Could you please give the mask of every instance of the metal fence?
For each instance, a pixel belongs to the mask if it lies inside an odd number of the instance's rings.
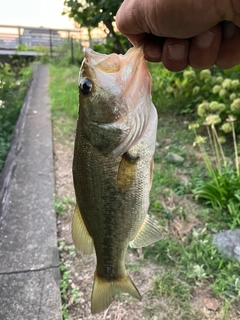
[[[9,60],[11,56],[16,55],[24,57],[32,57],[34,60],[34,57],[47,55],[52,57],[58,56],[59,58],[68,57],[73,63],[75,59],[81,60],[84,46],[91,46],[95,43],[103,43],[105,34],[98,28],[93,29],[90,34],[87,28],[79,28],[78,30],[70,29],[58,29],[39,27],[40,28],[26,26],[0,25],[0,61],[5,62]]]
[[[25,45],[30,49],[34,50],[35,46],[41,46],[45,47],[51,51],[55,47],[63,44],[67,39],[70,43],[71,38],[84,42],[88,42],[88,36],[85,30],[57,29],[51,29],[40,27],[41,28],[20,26],[6,25],[0,25],[0,50],[11,50],[19,48],[19,45]]]

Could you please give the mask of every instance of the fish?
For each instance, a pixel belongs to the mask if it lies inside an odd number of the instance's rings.
[[[89,48],[85,49],[84,57],[79,74],[79,105],[73,162],[73,180],[76,198],[76,206],[72,220],[72,234],[73,242],[77,250],[86,255],[96,254],[96,265],[91,300],[91,314],[102,312],[109,307],[117,293],[127,293],[141,301],[141,295],[125,268],[125,258],[128,246],[138,248],[149,245],[161,239],[162,234],[157,223],[147,214],[149,206],[149,195],[152,183],[154,163],[153,159],[156,142],[156,135],[158,118],[156,109],[151,101],[151,79],[144,56],[142,48],[131,47],[124,55],[112,54],[108,55],[95,52]]]

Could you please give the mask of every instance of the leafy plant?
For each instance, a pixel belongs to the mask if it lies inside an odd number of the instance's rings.
[[[28,86],[33,70],[31,66],[23,66],[21,61],[14,61],[14,65],[4,64],[0,63],[0,124],[1,122],[0,131],[0,171],[2,170],[10,145],[11,140],[14,128],[20,112]]]
[[[62,301],[62,312],[63,320],[68,320],[68,309],[66,303],[68,299],[68,282],[70,278],[71,271],[67,269],[67,267],[63,264],[61,265],[60,266],[61,277],[60,284],[60,289]]]
[[[120,39],[119,33],[116,32],[114,25],[116,13],[122,2],[122,0],[114,0],[116,1],[108,0],[87,0],[83,1],[75,0],[64,0],[64,9],[63,14],[66,14],[76,22],[82,27],[87,27],[89,31],[92,29],[103,25],[105,33],[111,35],[114,40],[114,46],[117,53],[125,53],[125,49]]]
[[[109,54],[118,52],[118,50],[116,47],[116,42],[114,38],[110,33],[103,41],[102,43],[98,43],[94,42],[93,46],[93,50],[100,53]],[[122,35],[121,33],[117,32],[116,33],[117,37],[118,35],[119,42],[125,51],[127,51],[130,47],[131,46],[127,38]]]
[[[54,204],[55,211],[57,214],[61,214],[65,211],[66,207],[57,197],[55,197]]]
[[[18,44],[16,51],[27,51],[31,50],[30,47],[24,44]]]
[[[234,123],[235,119],[233,116],[229,116],[227,120],[232,132],[233,141],[235,158],[234,161],[234,166],[229,160],[228,162],[224,152],[221,143],[222,140],[219,137],[215,126],[219,123],[220,119],[218,115],[211,115],[206,118],[204,124],[206,125],[208,134],[208,139],[213,156],[213,158],[210,158],[204,145],[207,140],[207,138],[197,135],[196,130],[199,124],[193,124],[188,127],[195,131],[196,137],[194,144],[199,146],[207,171],[207,177],[203,177],[202,179],[198,179],[196,186],[193,191],[197,199],[203,199],[215,209],[227,212],[228,216],[225,215],[230,227],[233,228],[240,225],[240,180],[238,156],[237,145]]]
[[[211,70],[203,70],[201,71],[189,68],[182,72],[174,73],[167,70],[160,64],[149,64],[149,69],[152,76],[153,84],[152,93],[153,101],[160,112],[172,110],[179,114],[185,114],[193,116],[205,117],[210,114],[215,114],[220,116],[223,125],[229,114],[234,114],[237,119],[237,124],[240,119],[240,84],[239,79],[240,67],[238,66],[229,70],[226,72],[214,66]]]

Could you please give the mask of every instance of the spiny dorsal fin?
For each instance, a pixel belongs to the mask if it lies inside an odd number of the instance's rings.
[[[76,248],[78,250],[84,254],[89,255],[93,253],[93,241],[87,230],[81,215],[78,205],[76,205],[75,210],[72,221],[72,236],[74,245]]]
[[[141,300],[141,296],[138,290],[131,279],[128,274],[122,278],[118,280],[114,280],[110,281],[100,278],[99,278],[95,271],[94,279],[94,283],[92,292],[91,305],[91,310],[92,314],[98,313],[103,311],[108,308],[112,301],[116,293],[127,293],[136,298]]]
[[[163,238],[163,237],[156,222],[148,215],[147,216],[135,238],[130,242],[130,246],[134,248],[138,248],[142,247],[147,246]]]

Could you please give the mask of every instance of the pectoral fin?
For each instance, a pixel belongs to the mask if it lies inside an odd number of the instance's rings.
[[[135,238],[130,242],[130,246],[134,248],[138,248],[142,247],[147,246],[163,238],[158,226],[154,220],[148,215],[147,216]]]
[[[88,232],[85,225],[80,212],[78,205],[76,205],[75,210],[72,221],[72,236],[74,245],[76,248],[78,250],[84,254],[89,255],[93,253],[93,242],[92,238]]]

